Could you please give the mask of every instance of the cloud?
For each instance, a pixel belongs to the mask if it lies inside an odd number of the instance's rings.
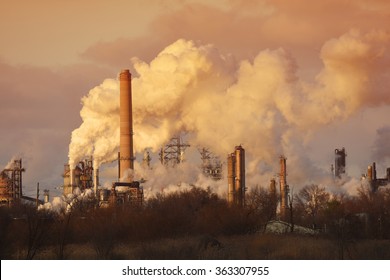
[[[136,56],[148,62],[156,55],[158,50],[174,42],[179,38],[216,44],[223,53],[233,53],[239,59],[254,57],[260,49],[283,47],[294,55],[304,71],[312,71],[306,67],[319,67],[318,53],[324,41],[347,32],[352,28],[358,28],[364,32],[374,29],[380,29],[388,25],[389,9],[386,9],[387,4],[382,1],[349,1],[341,3],[336,0],[329,0],[318,3],[312,1],[300,0],[292,2],[287,0],[259,1],[228,1],[222,0],[211,3],[199,1],[187,1],[179,2],[157,15],[150,22],[142,36],[122,37],[111,41],[99,42],[91,46],[84,52],[83,57],[109,65],[122,67],[125,58]]]
[[[390,162],[390,126],[385,126],[383,127],[382,127],[377,130],[377,135],[374,144],[372,154],[372,158],[377,161],[382,162]]]

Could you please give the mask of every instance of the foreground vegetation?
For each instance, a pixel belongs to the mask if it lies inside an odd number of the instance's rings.
[[[0,209],[0,259],[390,259],[390,196],[388,191],[372,193],[361,190],[358,197],[332,196],[317,186],[307,186],[291,200],[291,212],[289,217],[291,224],[302,225],[315,229],[319,234],[302,236],[289,232],[280,235],[265,232],[265,227],[268,221],[275,219],[275,201],[267,191],[258,187],[247,194],[246,207],[242,208],[228,206],[225,200],[208,191],[197,188],[188,191],[166,195],[159,195],[147,201],[143,207],[124,206],[113,208],[98,208],[93,201],[82,200],[72,204],[72,211],[57,212],[37,211],[33,206],[25,205]]]

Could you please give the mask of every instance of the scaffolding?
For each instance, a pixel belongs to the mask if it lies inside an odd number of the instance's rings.
[[[208,148],[202,147],[204,148],[198,148],[198,150],[201,156],[202,163],[201,168],[204,175],[211,178],[215,180],[219,180],[222,179],[222,164],[219,158],[220,157],[215,156]]]
[[[64,168],[64,173],[61,175],[64,179],[63,193],[65,196],[69,194],[73,194],[73,191],[77,188],[79,188],[81,192],[87,189],[92,189],[94,188],[93,167],[93,162],[92,157],[79,162],[71,171],[70,165],[65,163]]]
[[[0,175],[0,204],[3,205],[11,206],[22,198],[22,172],[26,171],[22,166],[22,159],[14,160],[10,167],[3,170]]]
[[[166,166],[170,166],[172,167],[177,165],[184,161],[184,152],[187,147],[190,147],[190,145],[184,142],[180,136],[176,136],[176,137],[171,138],[169,142],[163,147],[161,149],[159,154],[161,163]]]

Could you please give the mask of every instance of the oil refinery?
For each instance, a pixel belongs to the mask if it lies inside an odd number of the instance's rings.
[[[87,190],[92,192],[98,206],[103,207],[113,207],[117,205],[133,205],[142,206],[144,199],[144,189],[142,185],[149,178],[137,178],[134,171],[135,159],[134,152],[133,125],[132,78],[129,70],[125,69],[119,73],[119,86],[120,130],[119,148],[117,160],[117,180],[112,182],[110,187],[100,185],[99,174],[99,166],[95,164],[92,156],[71,164],[65,163],[62,175],[63,179],[62,193],[64,197],[74,194],[76,190],[83,193]],[[244,149],[243,145],[238,145],[227,157],[226,162],[222,162],[209,148],[203,147],[198,149],[201,161],[199,172],[214,181],[219,182],[226,180],[227,184],[225,188],[226,200],[232,206],[244,207],[246,203],[245,199],[248,188],[246,184],[246,163],[245,154],[249,152]],[[17,159],[0,172],[0,206],[12,206],[22,201],[28,201],[37,205],[42,205],[49,202],[49,190],[44,190],[44,200],[39,200],[39,183],[36,197],[30,197],[23,195],[22,175],[25,171],[22,165],[22,159]],[[270,178],[269,192],[274,203],[273,216],[287,222],[292,196],[287,179],[287,158],[281,154],[279,161],[280,170],[277,175],[279,179],[279,188],[276,187],[277,183],[275,178]],[[186,161],[184,152],[191,146],[184,141],[179,134],[170,139],[168,143],[160,149],[159,158],[161,165],[167,168],[174,168]],[[375,161],[372,165],[368,166],[367,173],[362,176],[362,181],[367,182],[373,192],[390,184],[390,168],[387,168],[385,177],[381,178],[377,177]],[[334,150],[334,164],[331,168],[333,177],[336,183],[346,174],[346,152],[344,148]],[[144,168],[150,169],[151,155],[146,149],[141,163]]]

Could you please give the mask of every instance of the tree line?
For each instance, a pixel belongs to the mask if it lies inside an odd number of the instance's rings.
[[[187,236],[232,236],[264,232],[268,222],[279,218],[277,208],[278,201],[268,189],[260,187],[253,188],[246,195],[244,208],[230,205],[225,200],[209,190],[194,187],[190,190],[166,194],[160,193],[149,199],[141,206],[123,205],[115,207],[98,207],[94,198],[72,201],[67,208],[57,212],[45,210],[37,210],[34,205],[22,204],[9,208],[0,208],[0,259],[34,259],[40,251],[50,248],[54,253],[55,259],[65,259],[69,257],[69,244],[88,244],[93,247],[97,258],[102,259],[112,258],[112,249],[118,244],[135,244],[167,238],[179,238]],[[287,223],[311,228],[320,235],[338,242],[340,250],[340,257],[343,257],[344,249],[351,240],[368,239],[390,239],[390,189],[385,189],[372,192],[360,187],[357,196],[329,193],[326,189],[317,185],[307,185],[290,198],[289,216],[285,219]]]

